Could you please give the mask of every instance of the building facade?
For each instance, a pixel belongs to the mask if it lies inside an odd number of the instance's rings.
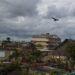
[[[48,33],[44,34],[38,35],[34,35],[32,38],[32,42],[36,45],[37,48],[42,48],[53,49],[61,43],[61,39],[56,35],[52,35]]]

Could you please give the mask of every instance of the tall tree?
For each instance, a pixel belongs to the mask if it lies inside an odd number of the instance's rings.
[[[25,67],[26,65],[27,75],[29,75],[29,70],[33,67],[32,64],[34,64],[39,60],[40,62],[41,56],[42,53],[38,50],[36,49],[35,45],[31,43],[31,50],[33,51],[29,52],[26,52],[26,51],[22,53],[22,57],[24,61],[25,59],[27,64],[26,63]]]
[[[68,45],[66,47],[66,51],[68,58],[71,58],[69,59],[75,60],[75,42],[71,42],[73,43],[68,43]]]
[[[75,42],[71,42],[67,44],[66,49],[66,54],[69,61],[71,65],[71,68],[73,68],[75,64]]]
[[[17,49],[15,49],[12,55],[9,56],[9,60],[13,60],[14,58],[14,62],[18,64],[19,63],[21,63],[20,56],[21,58],[21,51],[20,51]]]
[[[6,41],[10,42],[11,40],[9,36],[8,38],[7,36]]]
[[[29,70],[33,67],[32,64],[34,64],[39,60],[41,59],[41,52],[38,50],[36,48],[34,44],[30,43],[29,45],[31,46],[29,46],[25,49],[20,52],[17,50],[13,51],[15,52],[10,56],[10,59],[14,58],[16,60],[14,61],[18,63],[19,61],[18,60],[19,56],[20,58],[21,56],[23,61],[21,62],[27,61],[25,63],[27,64],[25,65],[24,65],[27,71],[26,70],[27,74],[25,75],[29,75]],[[21,66],[20,64],[19,66]],[[29,47],[29,48],[28,49],[28,47]]]

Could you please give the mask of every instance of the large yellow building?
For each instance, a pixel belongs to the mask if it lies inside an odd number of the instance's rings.
[[[61,43],[61,39],[56,35],[52,35],[48,33],[44,34],[38,35],[34,35],[32,38],[32,42],[36,45],[37,48],[42,48],[53,49]]]

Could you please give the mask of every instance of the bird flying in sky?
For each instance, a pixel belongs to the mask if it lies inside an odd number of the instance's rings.
[[[52,17],[51,18],[55,21],[59,21],[59,19]]]

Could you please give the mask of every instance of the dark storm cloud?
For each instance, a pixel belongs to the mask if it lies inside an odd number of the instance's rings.
[[[39,15],[41,15],[43,19],[44,19],[48,22],[46,22],[46,26],[44,25],[47,30],[45,30],[53,33],[54,33],[58,35],[62,38],[69,38],[69,36],[73,38],[75,38],[75,29],[74,31],[75,27],[75,1],[73,0],[42,0],[40,4],[39,5],[38,12],[39,10]],[[54,20],[50,17],[54,17],[58,19],[60,20],[56,22],[54,21],[52,21]]]
[[[75,37],[74,35],[75,31],[74,32],[75,24],[75,2],[74,0],[70,1],[72,0],[65,0],[67,1],[63,0],[0,0],[0,37],[2,36],[6,37],[4,36],[21,37],[19,38],[29,37],[33,35],[33,34],[37,34],[49,32],[55,34],[59,35],[61,38],[65,38],[70,36]],[[55,22],[51,19],[51,17],[55,17],[59,19],[59,21]]]
[[[27,30],[25,27],[26,26],[29,24],[25,25],[24,24],[26,23],[20,24],[18,23],[18,24],[15,22],[20,22],[19,21],[17,17],[24,17],[25,19],[26,16],[31,17],[38,15],[37,14],[37,9],[36,11],[37,6],[37,2],[38,4],[39,0],[17,0],[19,1],[15,0],[0,0],[0,34],[4,34],[9,35],[20,36],[18,37],[22,36],[22,37],[26,35],[24,35],[25,33],[28,37],[30,35],[26,34],[32,31],[32,29],[30,30],[31,29]],[[16,19],[17,18],[17,21],[15,21]],[[21,26],[21,30],[20,28]],[[24,29],[23,27],[24,26]]]
[[[49,6],[48,9],[47,15],[44,17],[50,19],[52,17],[62,18],[71,17],[75,17],[75,8],[70,9],[70,7],[68,8],[69,7],[64,7],[64,6],[60,8],[57,8],[56,5],[51,5],[53,6]]]
[[[31,16],[36,15],[37,11],[36,13],[36,5],[38,1],[39,0],[17,0],[19,1],[15,0],[2,0],[4,1],[1,0],[0,3],[0,10],[1,14],[0,12],[1,15],[0,16],[3,17],[10,17],[23,16]]]
[[[13,9],[9,11],[12,13],[12,16],[32,16],[36,14],[37,13],[36,10],[36,6],[37,0],[18,0],[20,1],[11,5],[13,6],[9,7],[9,9]]]
[[[50,10],[48,10],[46,18],[56,17],[59,18],[63,18],[68,16],[70,14],[67,13],[68,11],[69,10],[64,7],[60,8],[62,9],[57,9],[56,6],[52,5],[54,6],[52,6],[48,8]]]

